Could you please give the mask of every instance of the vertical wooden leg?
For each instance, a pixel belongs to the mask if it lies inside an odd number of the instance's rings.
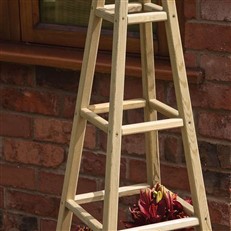
[[[106,174],[104,206],[103,221],[103,230],[106,231],[113,230],[117,230],[118,210],[118,193],[119,187],[120,165],[121,152],[122,126],[123,104],[124,86],[125,64],[126,49],[127,29],[127,13],[128,1],[115,1],[115,16],[114,23],[113,46],[112,61],[110,98],[109,119],[108,137],[107,146]]]
[[[153,34],[152,29],[152,23],[145,23],[140,25],[141,52],[142,73],[143,96],[147,103],[146,104],[144,117],[145,121],[152,121],[157,120],[157,112],[150,109],[149,104],[150,99],[156,99],[156,94],[154,62]],[[146,157],[147,173],[147,183],[153,186],[156,182],[160,182],[160,167],[159,152],[158,131],[152,131],[145,134]]]
[[[59,231],[69,231],[71,226],[72,216],[72,212],[66,208],[66,201],[69,199],[74,199],[76,192],[78,178],[83,147],[86,125],[86,120],[82,118],[80,114],[81,108],[89,105],[93,79],[96,60],[97,53],[102,21],[103,20],[95,16],[95,10],[97,6],[104,6],[104,1],[93,1],[92,6],[87,37],[83,60],[82,70],[81,73],[78,93],[73,124],[70,144],[67,163],[65,176],[62,195],[60,205],[57,227],[56,230]]]
[[[167,13],[168,19],[166,22],[166,28],[168,43],[173,74],[174,83],[178,108],[180,117],[184,119],[184,126],[182,129],[182,135],[184,147],[186,161],[188,172],[191,191],[195,214],[200,220],[200,227],[196,229],[202,231],[207,231],[211,230],[211,225],[207,202],[206,197],[201,166],[196,135],[191,105],[184,60],[181,40],[177,16],[176,8],[174,0],[162,0],[162,4],[164,9]]]

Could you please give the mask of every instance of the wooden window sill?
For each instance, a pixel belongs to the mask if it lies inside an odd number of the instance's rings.
[[[47,66],[51,67],[68,69],[73,70],[81,70],[83,51],[78,49],[73,48],[73,49],[61,47],[55,47],[40,45],[20,43],[13,43],[4,41],[0,41],[0,61],[8,62],[12,62],[33,65]],[[156,78],[160,80],[172,80],[172,73],[170,64],[168,60],[163,60],[157,59],[155,62],[156,74]],[[141,73],[140,58],[134,55],[128,55],[126,65],[126,76],[140,77]],[[108,53],[99,52],[96,65],[96,72],[103,73],[110,73],[111,67],[111,55]],[[203,79],[203,73],[201,70],[189,69],[188,68],[187,73],[189,82],[194,83],[201,83]]]

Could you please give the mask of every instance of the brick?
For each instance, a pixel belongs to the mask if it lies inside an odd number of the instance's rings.
[[[1,62],[0,77],[0,83],[13,85],[22,86],[34,86],[34,67],[32,66],[23,65],[14,63],[5,63]]]
[[[72,70],[57,69],[46,67],[37,66],[36,69],[36,82],[37,86],[44,88],[48,88],[54,90],[72,91],[77,92],[79,79],[79,72],[71,71]]]
[[[219,146],[218,144],[217,151],[219,160],[221,167],[221,168],[226,169],[231,169],[231,145],[224,145],[220,144]]]
[[[96,127],[90,124],[88,124],[86,128],[86,131],[84,141],[84,147],[90,149],[94,149],[96,146]]]
[[[231,20],[231,10],[230,12],[231,6],[231,2],[228,0],[202,0],[201,3],[201,15],[202,19],[209,20],[221,21],[225,21],[230,22]]]
[[[218,197],[224,197],[228,198],[230,195],[230,174],[228,173],[224,173],[212,171],[211,171],[208,170],[203,173],[204,177],[205,187],[207,194],[209,194]]]
[[[64,103],[62,113],[61,115],[66,118],[70,118],[73,119],[75,109],[76,99],[76,95],[67,95],[65,96],[64,97]]]
[[[220,200],[209,200],[208,203],[211,220],[214,224],[218,224],[223,225],[230,227],[230,221],[231,211],[230,204],[228,201]]]
[[[53,217],[57,218],[58,214],[59,202],[60,204],[59,199],[56,198],[43,195],[31,194],[23,192],[15,191],[8,191],[6,204],[8,209],[12,209],[31,214],[40,216],[49,217]]]
[[[81,194],[84,193],[97,191],[97,179],[91,178],[89,177],[85,177],[80,175],[78,182],[77,190],[77,194]]]
[[[200,135],[210,138],[215,138],[227,140],[231,141],[231,115],[229,114],[222,113],[206,112],[200,112],[198,115],[198,131]]]
[[[217,224],[212,223],[212,230],[215,231],[230,231],[230,224],[229,226]]]
[[[32,217],[32,216],[16,214],[7,212],[4,217],[4,230],[15,231],[21,230],[28,231],[37,231],[38,229],[38,222],[36,217]]]
[[[219,168],[220,166],[220,162],[218,158],[217,147],[219,145],[211,143],[202,141],[199,141],[198,143],[200,156],[201,162],[202,167],[207,168],[213,167],[214,168]]]
[[[37,165],[39,166],[55,168],[56,167],[63,163],[64,159],[64,149],[61,147],[56,145],[50,144],[46,144],[35,142],[8,139],[4,141],[4,155],[6,160],[12,162],[17,162],[27,164]]]
[[[105,74],[100,74],[96,73],[94,82],[92,91],[93,95],[95,95],[101,99],[102,98],[107,98],[108,100],[110,93],[110,76]]]
[[[231,50],[231,42],[230,38],[231,34],[230,26],[228,25],[211,24],[203,23],[186,23],[185,30],[185,47],[190,49],[203,50],[215,51],[226,52],[230,52]]]
[[[174,166],[165,164],[161,164],[161,178],[162,184],[171,189],[174,189],[188,191],[190,190],[189,184],[187,171],[186,167]]]
[[[51,93],[41,91],[37,91],[26,89],[17,89],[4,87],[1,91],[0,97],[2,101],[2,106],[4,109],[13,110],[21,112],[37,113],[47,115],[58,115],[59,111],[59,99],[58,95]]]
[[[106,159],[105,155],[91,152],[84,152],[82,160],[81,169],[81,171],[82,173],[94,176],[104,176],[105,174]],[[123,158],[122,157],[120,166],[121,168],[121,177],[124,178],[125,178],[126,174],[126,160]]]
[[[207,54],[205,54],[201,56],[200,66],[204,69],[205,74],[205,78],[208,80],[227,81],[231,81],[231,67],[230,69],[231,63],[231,56],[223,56]]]
[[[63,183],[64,179],[64,177],[63,175],[47,172],[40,171],[39,173],[38,180],[38,190],[43,193],[56,195],[60,196],[62,192]]]
[[[169,162],[178,163],[182,162],[182,157],[181,152],[182,154],[182,143],[180,138],[171,136],[167,137],[166,137],[164,141],[164,152],[165,160]]]
[[[184,167],[165,165],[167,164],[161,164],[161,178],[162,184],[169,188],[174,189],[185,190],[189,191],[189,184],[188,180],[187,169]],[[130,160],[129,167],[129,180],[130,180],[136,183],[146,182],[146,166],[145,161],[139,160]]]
[[[28,189],[31,190],[35,189],[35,170],[31,168],[29,168],[18,166],[12,166],[8,165],[4,164],[6,165],[0,165],[0,171],[1,175],[0,180],[0,185],[4,186],[8,186],[18,188]]]
[[[2,187],[0,187],[0,208],[4,208],[4,188]]]
[[[196,17],[197,10],[196,7],[196,0],[184,0],[184,15],[186,19],[195,19]]]
[[[196,67],[197,65],[197,54],[189,51],[186,51],[184,54],[185,63],[187,67]]]
[[[129,163],[129,174],[128,179],[132,181],[133,182],[138,183],[142,183],[148,181],[146,180],[147,176],[146,169],[146,164],[144,160],[132,159],[130,159],[128,165]]]
[[[122,152],[127,154],[131,154],[144,155],[145,153],[145,139],[144,134],[138,134],[134,135],[124,136],[122,139]]]
[[[4,230],[3,224],[4,226],[3,221],[4,223],[4,217],[3,210],[0,210],[0,230]]]
[[[142,89],[142,80],[141,78],[137,78],[127,77],[125,80],[125,87],[124,94],[124,98],[127,99],[139,98],[143,96]]]
[[[31,118],[26,116],[13,114],[7,113],[0,113],[0,135],[5,136],[18,137],[29,138],[31,135],[31,126],[32,122]]]
[[[105,155],[91,152],[84,152],[83,154],[81,166],[81,172],[87,174],[91,174],[95,176],[104,176],[105,173],[105,169],[106,159]]]
[[[53,220],[43,219],[41,219],[40,222],[40,231],[49,231],[56,230],[56,228],[57,222]]]
[[[70,121],[56,119],[40,118],[36,118],[34,121],[34,135],[36,140],[42,141],[46,141],[64,144],[69,144],[71,132],[71,127],[72,125]]]
[[[190,90],[192,105],[195,107],[205,108],[212,109],[218,109],[231,110],[231,86],[223,84],[205,83],[201,85],[192,85],[190,86]]]

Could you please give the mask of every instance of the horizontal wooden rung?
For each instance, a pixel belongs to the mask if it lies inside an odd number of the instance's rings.
[[[146,100],[139,98],[135,99],[125,100],[123,102],[123,110],[125,110],[136,109],[145,107],[146,103]],[[109,102],[105,103],[97,104],[94,104],[89,106],[88,109],[95,113],[105,113],[109,112]]]
[[[131,3],[128,8],[127,23],[130,24],[137,24],[149,22],[165,21],[167,20],[167,16],[166,12],[162,11],[142,12],[139,11],[142,10],[142,5],[138,3]],[[115,16],[114,4],[112,5],[106,5],[105,7],[97,8],[95,14],[99,17],[103,18],[103,19],[108,21],[112,23],[114,22],[114,14]],[[151,8],[149,4],[145,7],[150,11]],[[133,14],[128,14],[131,13]]]
[[[163,11],[163,7],[159,5],[152,3],[145,3],[143,9],[145,11]]]
[[[114,19],[115,9],[115,4],[108,4],[103,7],[101,7],[97,8],[95,13],[96,13],[97,16],[102,18],[113,23]],[[142,4],[140,3],[129,3],[128,6],[128,13],[140,12],[142,9]]]
[[[179,112],[175,109],[167,105],[156,99],[153,99],[149,101],[149,104],[152,109],[156,110],[162,114],[168,117],[177,117],[179,116]]]
[[[102,230],[102,224],[89,213],[83,208],[73,200],[72,201],[71,199],[66,202],[66,207],[71,211],[81,220],[90,228],[93,230],[97,230],[98,231]]]
[[[107,133],[108,129],[108,121],[107,121],[103,118],[90,110],[87,108],[82,108],[81,111],[81,116],[100,129],[106,133]]]
[[[128,15],[128,24],[137,24],[149,22],[165,21],[167,20],[167,16],[166,12],[145,12],[141,13],[136,13]]]
[[[180,229],[197,226],[199,225],[199,219],[195,217],[189,217],[187,218],[183,218],[169,221],[161,222],[159,223],[142,226],[137,227],[133,228],[123,229],[125,231],[151,231],[155,230],[162,231],[168,231]]]
[[[93,192],[81,194],[75,196],[75,202],[79,203],[77,204],[82,204],[96,201],[100,201],[104,199],[105,191],[104,190]],[[143,184],[139,184],[128,186],[124,186],[119,188],[119,197],[135,195],[135,194],[139,194],[140,190],[150,187],[151,186],[145,183],[141,183]]]
[[[122,135],[127,135],[141,133],[148,132],[156,130],[161,130],[173,128],[182,127],[183,125],[183,120],[180,118],[175,118],[171,119],[167,119],[155,121],[151,121],[133,124],[125,125],[122,126]]]

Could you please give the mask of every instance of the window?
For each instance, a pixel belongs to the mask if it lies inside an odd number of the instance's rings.
[[[15,0],[9,2],[17,2],[20,7],[20,29],[21,41],[40,44],[45,44],[63,46],[83,48],[85,43],[86,33],[86,27],[88,19],[89,10],[91,1],[79,0]],[[159,55],[166,56],[166,41],[162,24],[159,22],[155,32],[155,40],[156,50]],[[128,52],[139,53],[139,37],[131,35],[128,40]],[[100,49],[110,50],[111,48],[112,37],[110,32],[108,33],[104,33],[101,37],[101,42]],[[183,1],[179,0],[177,2],[180,10]],[[104,28],[109,26],[104,24]],[[1,6],[2,10],[5,6]],[[109,3],[114,1],[109,0]],[[6,2],[5,0],[0,2]]]
[[[1,21],[0,25],[2,30],[0,35],[2,39],[18,40],[38,44],[45,44],[58,46],[82,48],[84,47],[86,35],[86,30],[90,9],[91,1],[81,0],[15,0],[13,1],[0,1],[0,5]],[[156,51],[159,56],[167,56],[166,41],[163,24],[158,23],[154,30],[154,39]],[[139,39],[137,34],[138,26],[129,27],[128,45],[127,46],[128,52],[135,53],[140,53],[139,43]],[[112,24],[103,22],[104,31],[101,36],[100,45],[101,50],[111,50]],[[182,1],[175,1],[178,3],[178,7],[182,9]],[[106,3],[112,3],[112,0],[106,0]],[[152,1],[156,2],[159,0],[154,0]],[[11,20],[7,20],[9,16]]]

